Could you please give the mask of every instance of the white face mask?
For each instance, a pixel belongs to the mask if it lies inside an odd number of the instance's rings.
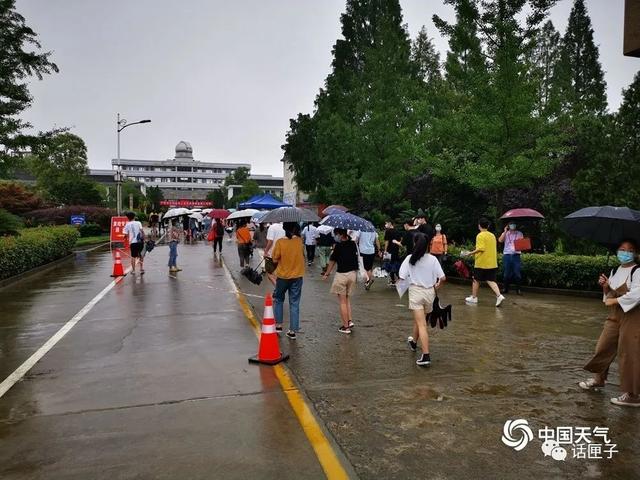
[[[442,228],[441,230],[441,227],[436,227],[436,232],[441,232]]]

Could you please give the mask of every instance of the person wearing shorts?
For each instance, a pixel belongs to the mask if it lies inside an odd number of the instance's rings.
[[[125,225],[123,232],[126,236],[127,234],[130,247],[132,273],[135,273],[137,263],[140,263],[140,275],[145,273],[144,269],[142,252],[144,245],[144,231],[141,222],[135,220],[135,214],[129,211],[126,215],[128,221]]]
[[[429,242],[426,236],[418,235],[411,255],[407,256],[400,267],[399,276],[401,280],[409,282],[409,308],[413,313],[414,322],[413,329],[413,335],[407,338],[407,342],[411,350],[415,352],[419,340],[422,350],[422,355],[415,363],[420,366],[429,366],[431,362],[429,347],[429,342],[426,318],[428,314],[432,312],[437,291],[446,279],[440,263],[436,257],[428,253]]]
[[[472,305],[477,305],[480,282],[486,282],[496,296],[496,308],[501,305],[505,298],[500,292],[499,288],[496,282],[497,278],[497,241],[495,235],[487,230],[491,223],[485,218],[481,218],[478,223],[478,228],[480,231],[476,238],[476,247],[473,251],[466,254],[466,256],[475,256],[475,262],[473,275],[472,294],[465,299],[466,303]]]
[[[380,244],[377,233],[378,232],[361,232],[358,239],[358,244],[360,255],[362,258],[364,270],[366,271],[365,289],[369,290],[374,281],[373,271],[373,267],[376,251],[380,251]]]
[[[348,235],[345,229],[336,228],[334,232],[339,238],[340,241],[335,245],[326,270],[322,276],[323,280],[327,279],[334,268],[337,264],[337,272],[334,278],[330,292],[338,296],[342,325],[339,329],[340,333],[350,334],[354,325],[352,318],[351,304],[350,299],[356,286],[358,266],[358,251],[355,243]]]

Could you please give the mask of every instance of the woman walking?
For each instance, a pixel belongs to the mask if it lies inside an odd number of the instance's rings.
[[[619,370],[621,395],[610,400],[615,406],[640,407],[640,275],[637,271],[639,267],[635,259],[638,249],[636,242],[632,240],[625,240],[620,245],[616,254],[621,265],[613,270],[608,278],[601,274],[599,282],[603,290],[604,303],[610,310],[597,344],[595,353],[591,360],[585,365],[584,369],[595,374],[593,378],[579,383],[580,388],[590,390],[604,387],[610,366],[617,354]]]
[[[243,268],[246,266],[249,266],[250,262],[252,240],[251,233],[247,225],[247,221],[243,220],[238,226],[236,233],[237,248],[240,262],[240,267]]]
[[[413,311],[414,322],[413,335],[408,337],[407,341],[412,351],[416,351],[419,340],[422,350],[422,354],[415,364],[422,366],[429,366],[431,362],[429,350],[429,342],[426,319],[426,315],[432,311],[436,293],[446,279],[441,266],[436,257],[427,253],[428,241],[424,235],[417,235],[415,244],[412,254],[405,259],[400,267],[399,278],[409,282],[409,309]]]
[[[430,242],[429,250],[430,254],[436,257],[442,266],[442,260],[444,255],[448,254],[448,246],[447,237],[442,232],[442,228],[440,224],[435,225],[435,233],[433,237]]]
[[[172,221],[169,231],[167,235],[169,240],[169,257],[168,266],[171,274],[182,270],[177,267],[177,258],[178,254],[177,250],[181,235],[181,229],[177,227],[174,221]]]
[[[299,329],[299,307],[305,269],[304,262],[303,244],[300,234],[300,226],[293,222],[285,222],[282,226],[286,235],[275,242],[271,258],[277,266],[274,272],[276,279],[274,295],[274,314],[276,322],[276,332],[283,331],[285,295],[288,291],[290,319],[289,329],[286,334],[290,339],[296,339],[296,333]]]
[[[221,255],[222,251],[223,240],[225,229],[222,219],[216,219],[215,223],[212,227],[213,235],[213,251],[214,255],[219,252]]]
[[[503,255],[503,284],[504,282],[503,294],[509,294],[510,283],[515,283],[517,295],[521,295],[520,283],[521,285],[521,252],[515,249],[515,241],[524,238],[523,233],[517,229],[516,223],[510,222],[505,228],[503,232],[498,239],[499,242],[504,244]]]

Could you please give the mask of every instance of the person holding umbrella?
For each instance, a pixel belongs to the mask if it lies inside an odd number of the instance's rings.
[[[503,284],[504,282],[503,294],[508,294],[510,283],[515,283],[517,295],[521,295],[520,285],[521,281],[521,252],[517,250],[515,246],[516,240],[524,238],[523,233],[517,229],[516,221],[510,221],[498,239],[499,242],[504,244],[503,255]]]
[[[283,331],[285,295],[288,291],[290,319],[289,329],[285,335],[291,339],[296,339],[296,334],[299,329],[299,308],[305,270],[303,248],[303,244],[300,234],[300,225],[295,222],[284,222],[282,227],[286,235],[276,241],[272,254],[272,260],[277,265],[274,272],[276,278],[274,296],[274,314],[276,322],[276,331]]]
[[[329,263],[325,272],[322,276],[323,281],[327,279],[335,266],[337,265],[337,272],[334,278],[330,292],[338,296],[342,325],[339,329],[339,333],[351,334],[351,330],[354,326],[352,319],[351,303],[350,299],[355,289],[357,278],[357,273],[359,269],[358,250],[354,241],[350,238],[346,229],[342,228],[335,228],[334,233],[339,237],[340,241],[335,244]]]
[[[578,383],[582,389],[590,390],[604,387],[610,366],[617,354],[620,376],[620,387],[622,394],[610,400],[614,405],[640,408],[640,275],[637,271],[640,267],[636,261],[638,246],[634,240],[625,240],[620,243],[616,254],[621,265],[612,270],[609,277],[602,274],[599,279],[599,283],[603,290],[603,298],[605,305],[611,309],[597,343],[595,354],[583,369],[595,374],[593,378]]]

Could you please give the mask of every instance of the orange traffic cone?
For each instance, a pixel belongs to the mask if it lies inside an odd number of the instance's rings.
[[[124,271],[121,259],[120,251],[119,249],[115,249],[115,259],[114,261],[112,277],[117,277],[124,276],[126,275]]]
[[[288,359],[290,355],[281,353],[279,346],[274,315],[273,312],[273,306],[271,294],[267,294],[265,298],[265,303],[261,336],[259,343],[259,350],[256,356],[249,358],[249,363],[258,363],[274,365]]]

